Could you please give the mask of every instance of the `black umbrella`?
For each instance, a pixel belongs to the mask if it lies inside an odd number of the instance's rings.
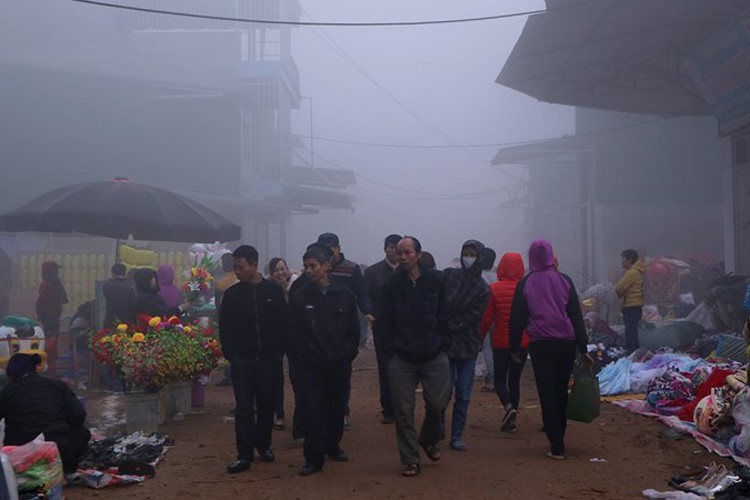
[[[110,181],[83,183],[58,188],[37,198],[18,209],[0,216],[0,230],[11,232],[21,232],[28,231],[66,233],[74,232],[126,240],[131,235],[136,240],[195,242],[234,241],[240,239],[240,227],[224,217],[201,204],[167,190],[123,179]]]

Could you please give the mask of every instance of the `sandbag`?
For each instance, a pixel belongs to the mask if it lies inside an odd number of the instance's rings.
[[[600,395],[598,378],[594,375],[592,367],[587,366],[579,361],[575,365],[573,374],[574,382],[569,396],[566,414],[567,419],[585,423],[590,423],[600,415]]]
[[[668,347],[674,349],[682,349],[691,345],[700,337],[705,330],[700,324],[686,320],[668,321],[662,322],[652,329],[639,329],[638,333],[639,343],[639,347],[655,351],[662,347]]]

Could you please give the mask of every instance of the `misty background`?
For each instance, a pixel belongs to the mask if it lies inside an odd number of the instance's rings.
[[[292,215],[287,225],[269,234],[285,233],[286,245],[260,245],[262,262],[280,251],[296,268],[305,246],[325,231],[337,232],[347,258],[370,264],[382,258],[382,239],[391,232],[417,235],[442,268],[458,255],[462,241],[476,237],[499,252],[526,250],[523,211],[499,205],[524,194],[524,166],[489,166],[500,145],[559,136],[573,131],[573,108],[540,103],[494,82],[523,27],[526,16],[480,22],[430,26],[382,27],[291,27],[291,54],[298,69],[301,100],[291,111],[291,132],[299,135],[294,165],[354,171],[357,183],[343,190],[353,196],[354,211],[323,209],[315,215]],[[237,22],[190,20],[190,33],[145,28],[137,23],[149,16],[156,23],[178,23],[161,16],[55,0],[9,0],[0,4],[0,58],[5,64],[3,98],[4,169],[9,175],[0,209],[8,212],[39,194],[62,185],[122,176],[187,193],[207,193],[204,203],[235,194],[240,161],[229,138],[239,133],[228,96],[236,92],[237,62],[242,58],[237,31],[249,28]],[[463,2],[424,0],[410,2],[382,1],[374,8],[340,0],[300,1],[300,21],[405,21],[474,17],[544,8],[543,1]],[[133,2],[128,5],[223,14],[221,3],[190,2]],[[155,92],[171,93],[174,86],[153,87],[159,82],[182,81],[201,90],[181,90],[183,98],[205,93],[204,99],[154,99]],[[245,2],[252,13],[268,14],[267,2]],[[220,206],[221,211],[235,220],[254,213]],[[401,147],[355,145],[335,141],[411,146]],[[148,82],[150,95],[144,101],[141,82]],[[245,230],[244,243],[257,244]],[[217,166],[233,163],[228,173]],[[485,147],[464,147],[460,145],[493,144]],[[226,88],[223,98],[210,98]]]

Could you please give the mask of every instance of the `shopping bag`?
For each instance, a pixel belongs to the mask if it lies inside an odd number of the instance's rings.
[[[577,362],[573,372],[573,376],[574,382],[569,396],[566,415],[567,419],[585,423],[590,423],[600,415],[600,394],[598,378],[594,375],[593,368],[581,362]]]

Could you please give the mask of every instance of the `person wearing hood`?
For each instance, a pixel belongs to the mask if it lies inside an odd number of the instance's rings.
[[[87,450],[91,434],[85,426],[86,412],[72,390],[61,380],[43,376],[37,373],[36,368],[42,361],[39,354],[23,354],[19,353],[12,356],[8,361],[6,373],[11,382],[0,392],[0,419],[5,418],[4,445],[23,445],[35,439],[42,432],[46,441],[55,441],[59,450],[64,473],[76,473],[78,463]]]
[[[140,315],[157,316],[164,316],[168,314],[169,310],[165,301],[158,293],[159,289],[156,272],[152,269],[146,268],[140,268],[135,270],[133,276],[136,289],[135,299],[133,301],[133,311],[132,316],[136,318]]]
[[[443,299],[438,325],[445,344],[445,350],[449,360],[452,386],[455,393],[451,424],[450,447],[456,451],[467,451],[467,446],[462,440],[462,434],[465,427],[475,373],[476,360],[480,349],[480,325],[490,294],[488,285],[482,276],[482,267],[479,257],[485,248],[483,244],[476,240],[468,240],[461,246],[461,268],[446,268],[442,273]]]
[[[509,327],[511,355],[514,362],[521,363],[521,349],[524,330],[528,333],[529,348],[542,414],[545,433],[550,443],[548,457],[559,460],[565,458],[565,447],[564,440],[567,422],[568,384],[578,349],[583,362],[591,367],[593,360],[587,352],[587,336],[578,296],[571,278],[557,270],[552,245],[548,240],[541,239],[531,242],[528,258],[530,273],[516,285],[512,301]]]
[[[525,331],[523,333],[518,356],[519,362],[512,362],[511,355],[509,329],[511,306],[517,283],[524,277],[525,269],[522,257],[519,253],[507,253],[502,256],[497,269],[497,281],[490,285],[491,296],[483,317],[481,330],[483,338],[491,330],[490,338],[493,350],[494,372],[494,383],[495,391],[502,404],[505,411],[501,426],[501,432],[517,432],[516,420],[520,399],[520,379],[527,358],[528,338]]]
[[[621,264],[625,272],[614,288],[621,301],[621,309],[625,330],[626,350],[630,353],[638,349],[638,325],[642,316],[642,308],[644,304],[643,277],[645,270],[645,264],[639,257],[638,252],[633,249],[626,249],[621,254]]]
[[[178,308],[181,303],[181,293],[179,288],[174,283],[174,270],[172,266],[168,264],[161,264],[157,270],[157,281],[159,286],[159,290],[158,294],[164,299],[167,307],[173,309]]]
[[[35,305],[37,316],[46,333],[60,332],[60,318],[62,314],[63,305],[68,303],[68,299],[66,291],[59,277],[59,271],[60,265],[54,261],[44,261],[41,267],[42,281],[39,286],[38,295]]]

